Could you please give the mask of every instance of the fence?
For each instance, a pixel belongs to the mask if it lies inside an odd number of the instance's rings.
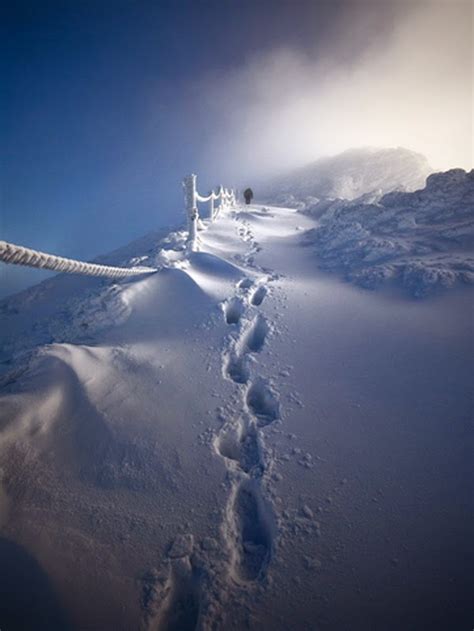
[[[7,263],[51,270],[59,272],[84,274],[88,275],[115,278],[123,278],[135,275],[155,273],[159,269],[148,267],[120,267],[79,261],[46,253],[3,241],[0,241],[0,261]],[[236,204],[234,191],[219,187],[217,194],[213,191],[207,196],[201,196],[196,189],[196,175],[192,174],[184,178],[183,183],[185,194],[185,201],[188,225],[188,246],[191,251],[197,248],[197,230],[204,227],[200,220],[197,206],[198,202],[209,202],[209,216],[211,221],[215,220],[221,211]],[[220,201],[219,207],[215,207],[215,201]]]
[[[220,186],[217,194],[213,191],[207,196],[203,196],[198,193],[196,187],[196,175],[192,174],[184,177],[183,184],[188,224],[188,246],[191,250],[196,248],[197,240],[197,233],[198,229],[203,227],[200,221],[197,202],[209,202],[209,217],[211,221],[215,220],[221,211],[236,204],[236,199],[234,190],[230,190]],[[216,209],[215,202],[220,200],[220,204]]]
[[[127,268],[84,262],[49,254],[3,241],[0,241],[0,260],[7,263],[51,270],[59,272],[72,273],[115,278],[122,278],[134,275],[154,273],[157,269],[146,267],[135,267]]]

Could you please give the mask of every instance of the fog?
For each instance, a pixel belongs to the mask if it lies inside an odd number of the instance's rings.
[[[258,186],[258,180],[355,146],[404,146],[425,154],[434,168],[472,167],[472,9],[470,1],[436,0],[243,0],[236,10],[235,3],[210,0],[205,3],[127,3],[118,11],[112,6],[100,11],[88,2],[68,9],[55,0],[47,8],[10,3],[9,37],[2,39],[4,64],[1,130],[3,144],[1,230],[4,239],[75,258],[88,259],[119,246],[153,229],[183,221],[181,179],[185,173],[196,172],[201,192],[220,184]],[[39,272],[2,266],[0,296],[43,278]]]
[[[269,175],[354,146],[403,146],[425,154],[435,169],[472,168],[472,5],[468,2],[435,2],[380,4],[388,9],[382,33],[374,16],[374,3],[353,3],[327,34],[323,45],[315,41],[314,51],[276,45],[272,51],[254,55],[234,71],[207,76],[205,88],[200,90],[201,103],[210,111],[215,122],[207,150],[209,171],[217,173],[225,180]]]

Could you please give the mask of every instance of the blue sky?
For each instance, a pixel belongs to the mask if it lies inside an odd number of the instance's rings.
[[[315,12],[313,3],[301,3],[301,10],[295,12],[289,3],[276,3],[277,10],[267,10],[273,3],[249,2],[130,2],[101,0],[92,2],[12,2],[4,23],[1,109],[2,161],[1,238],[69,256],[86,258],[102,253],[157,226],[177,222],[182,204],[180,179],[188,170],[200,173],[202,185],[215,184],[205,167],[206,141],[213,132],[214,120],[191,102],[199,98],[198,77],[238,67],[249,53],[271,47],[275,37],[304,45],[314,35],[314,25],[304,19]],[[3,294],[40,277],[38,272],[2,267]],[[338,9],[336,1],[328,12]]]
[[[182,205],[180,181],[185,172],[196,171],[203,191],[224,179],[224,184],[252,184],[251,179],[344,147],[353,137],[345,130],[333,144],[334,124],[330,141],[313,132],[314,141],[306,143],[308,128],[318,131],[308,112],[319,106],[334,111],[329,93],[349,72],[353,74],[358,62],[370,65],[374,46],[387,47],[400,26],[411,20],[414,3],[394,2],[282,0],[166,2],[136,1],[27,2],[17,1],[5,11],[2,40],[0,127],[2,142],[0,231],[3,239],[63,255],[87,259],[110,250],[154,228],[180,222]],[[10,293],[43,278],[40,272],[1,265],[1,294]],[[356,111],[342,117],[353,130]],[[369,131],[362,126],[363,138],[371,139]]]

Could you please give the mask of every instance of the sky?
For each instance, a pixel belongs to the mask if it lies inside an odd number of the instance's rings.
[[[245,185],[354,146],[404,146],[425,154],[435,169],[472,168],[472,2],[459,0],[251,0],[149,1],[99,0],[26,2],[17,0],[2,11],[0,116],[1,158],[0,238],[64,256],[88,259],[119,246],[155,228],[177,224],[183,219],[181,180],[184,174],[195,171],[202,193],[217,184]],[[46,273],[0,264],[0,295],[11,293],[42,279]]]

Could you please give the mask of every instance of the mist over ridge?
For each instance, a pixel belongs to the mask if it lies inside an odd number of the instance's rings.
[[[353,147],[403,147],[425,155],[435,171],[458,167],[472,169],[472,9],[468,2],[422,2],[378,3],[365,2],[350,4],[340,20],[328,25],[311,46],[300,48],[275,41],[272,49],[248,54],[244,63],[229,72],[210,75],[199,95],[203,107],[215,115],[208,164],[223,176],[250,178],[296,168],[321,157],[335,155]]]
[[[264,197],[269,197],[273,202],[298,207],[304,202],[308,205],[315,198],[339,198],[351,200],[369,193],[380,195],[395,190],[405,190],[409,191],[424,187],[427,176],[434,171],[425,156],[402,147],[392,148],[360,147],[348,149],[340,154],[320,158],[304,166],[276,176],[263,183],[262,192]]]

